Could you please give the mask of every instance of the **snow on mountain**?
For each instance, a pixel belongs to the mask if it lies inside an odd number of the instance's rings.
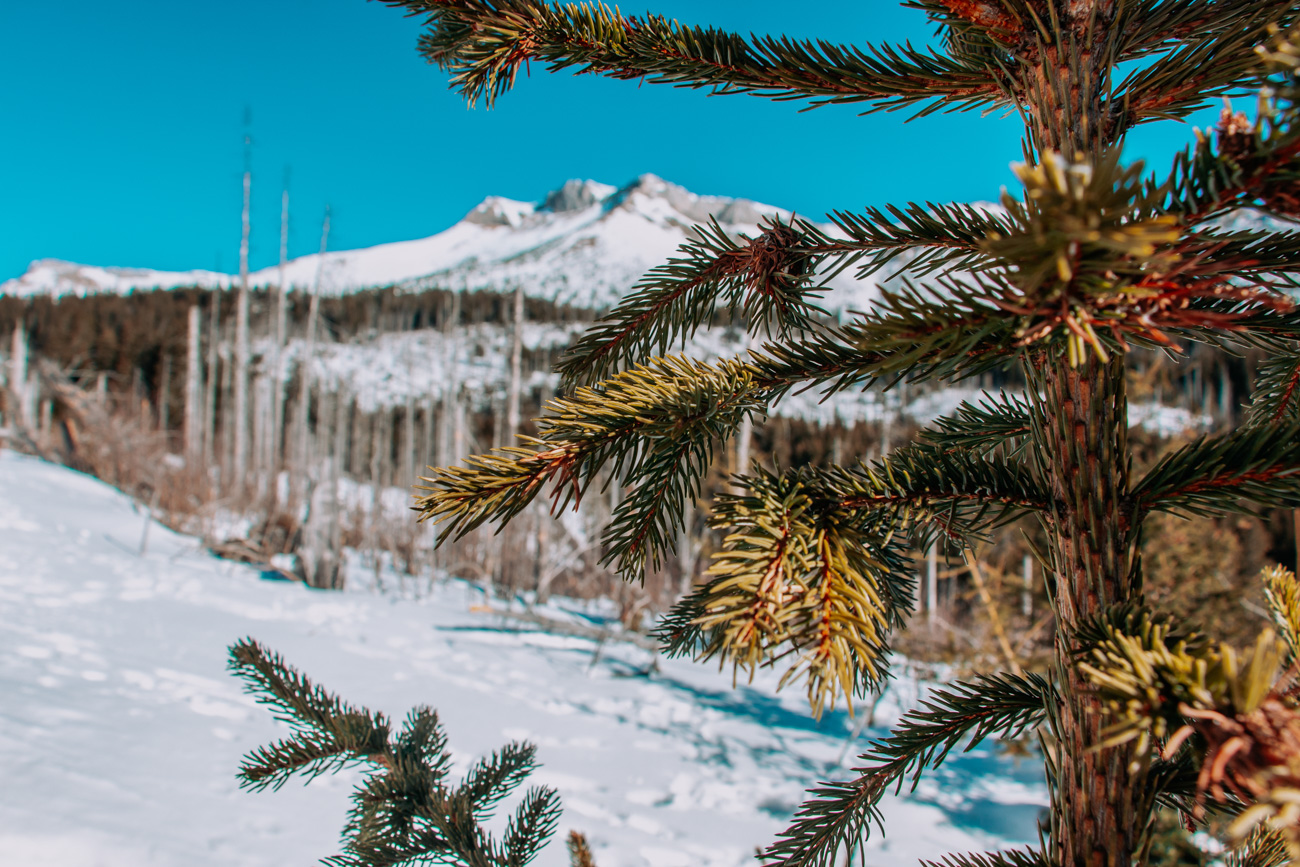
[[[781,209],[741,199],[697,195],[648,173],[621,188],[590,181],[570,181],[536,204],[490,196],[453,227],[428,238],[303,257],[288,262],[284,280],[296,288],[309,289],[319,283],[322,292],[335,294],[394,284],[414,289],[427,286],[457,289],[508,289],[522,284],[529,295],[589,308],[611,307],[647,271],[669,259],[687,239],[691,227],[715,219],[731,233],[754,235],[762,218],[790,215]],[[173,272],[86,266],[40,259],[23,276],[0,284],[0,295],[81,294],[191,285],[229,286],[235,278],[211,272]],[[866,305],[874,283],[859,284],[850,277],[839,277],[833,306],[839,309]],[[277,285],[278,267],[252,273],[254,286]]]
[[[601,867],[739,867],[786,826],[806,787],[850,773],[838,766],[852,722],[842,710],[814,722],[798,690],[777,695],[768,676],[733,690],[729,674],[682,660],[658,660],[634,645],[547,634],[482,609],[483,594],[459,581],[383,595],[362,589],[331,594],[259,579],[258,570],[209,557],[198,540],[151,526],[129,499],[94,479],[31,458],[0,452],[0,769],[0,865],[7,867],[259,867],[266,864],[305,867],[336,851],[356,772],[260,795],[237,789],[235,774],[241,755],[287,732],[224,671],[226,646],[245,635],[259,639],[343,697],[399,718],[417,703],[439,710],[461,773],[476,758],[514,738],[536,742],[543,767],[531,782],[557,787],[565,806],[558,836],[535,862],[541,867],[567,865],[562,838],[572,828],[588,833]],[[956,753],[914,793],[888,798],[882,807],[888,837],[873,836],[865,864],[884,865],[1032,841],[1046,792],[1038,762],[1016,763],[987,742],[969,753]],[[885,726],[924,696],[925,686],[905,673],[891,684],[876,717]],[[606,624],[613,613],[563,599],[548,609],[553,617]],[[394,589],[404,580],[388,572],[383,582]],[[353,568],[350,584],[371,571]]]
[[[100,293],[126,293],[134,289],[170,289],[185,286],[198,286],[216,288],[232,285],[235,279],[229,275],[208,271],[167,272],[140,268],[106,267],[82,265],[55,259],[41,259],[33,262],[23,276],[0,283],[0,294],[21,297],[48,295],[54,296],[75,295],[81,296]]]

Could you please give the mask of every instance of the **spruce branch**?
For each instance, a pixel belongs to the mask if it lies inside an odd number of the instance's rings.
[[[1176,338],[1215,347],[1231,355],[1240,355],[1243,349],[1258,349],[1270,354],[1290,354],[1300,338],[1300,314],[1295,307],[1288,310],[1281,309],[1276,305],[1226,299],[1190,299],[1187,309],[1191,316],[1202,321],[1200,326],[1171,328],[1169,333]]]
[[[1172,756],[1154,756],[1150,761],[1148,783],[1155,795],[1154,801],[1156,805],[1177,811],[1184,817],[1190,817],[1196,809],[1198,796],[1197,785],[1200,768],[1189,751],[1183,750]]]
[[[972,31],[994,38],[1002,42],[1012,42],[1027,29],[1026,20],[1019,3],[1000,0],[922,0],[905,4],[928,12],[932,20],[942,23],[946,30],[959,32],[968,37]]]
[[[284,663],[282,658],[248,638],[231,646],[229,670],[245,682],[246,688],[261,703],[271,707],[277,720],[288,723],[294,731],[294,736],[256,750],[244,758],[239,775],[241,786],[255,790],[278,789],[294,775],[301,773],[309,779],[386,753],[389,727],[384,717],[346,704]]]
[[[1262,28],[1283,18],[1291,10],[1290,0],[1234,0],[1230,5],[1214,0],[1132,0],[1117,6],[1114,30],[1118,35],[1116,54],[1120,62],[1139,59],[1177,47],[1189,38],[1205,39],[1222,37],[1245,28]]]
[[[776,335],[808,327],[820,310],[812,305],[814,268],[838,246],[811,224],[796,220],[786,223],[774,218],[764,223],[757,238],[732,239],[716,221],[695,228],[696,238],[687,242],[673,259],[649,272],[611,313],[594,325],[569,349],[557,369],[568,385],[607,377],[624,364],[667,353],[675,342],[683,343],[714,316],[720,301],[731,314],[741,314],[751,331]]]
[[[879,803],[888,790],[900,790],[909,775],[914,788],[924,770],[941,764],[951,750],[968,738],[967,751],[991,736],[1015,737],[1045,721],[1047,704],[1059,700],[1050,684],[1039,675],[1016,676],[1004,673],[984,676],[931,693],[919,709],[907,713],[889,736],[874,743],[861,758],[866,764],[853,782],[827,783],[809,793],[814,797],[801,807],[791,827],[761,856],[765,862],[783,867],[832,867],[839,863],[841,849],[850,854],[867,840],[873,823],[884,829]]]
[[[984,249],[1008,270],[1013,288],[989,295],[991,302],[1018,318],[1018,345],[1025,346],[1063,336],[1072,366],[1092,352],[1104,360],[1115,350],[1127,350],[1130,341],[1146,346],[1172,347],[1170,331],[1241,327],[1237,321],[1260,309],[1290,309],[1291,301],[1265,288],[1243,285],[1212,260],[1216,245],[1185,229],[1175,217],[1158,210],[1165,190],[1150,187],[1142,178],[1142,163],[1121,166],[1119,149],[1111,149],[1092,162],[1067,161],[1051,151],[1042,155],[1040,164],[1015,167],[1025,189],[1024,203],[1003,195],[1013,231],[989,236]],[[1195,304],[1204,300],[1238,302],[1237,309],[1210,314]]]
[[[1294,854],[1285,836],[1277,832],[1257,827],[1246,839],[1243,843],[1227,852],[1223,859],[1223,867],[1286,867],[1294,862]]]
[[[757,381],[773,386],[778,396],[797,385],[808,387],[826,385],[826,396],[851,387],[866,386],[879,381],[953,379],[968,377],[1006,365],[1018,350],[1015,323],[1004,311],[989,303],[988,283],[972,285],[944,276],[931,287],[919,287],[909,283],[900,291],[883,291],[873,309],[847,325],[823,328],[792,344],[768,343],[750,353]]]
[[[943,450],[965,450],[973,454],[981,454],[1000,449],[1009,457],[1017,456],[1028,442],[1032,432],[1029,405],[1023,398],[1003,392],[997,398],[987,396],[977,403],[963,401],[952,414],[938,419],[920,433],[920,440]]]
[[[805,680],[811,709],[817,717],[842,694],[849,701],[883,680],[888,634],[911,604],[890,578],[903,572],[903,559],[882,524],[854,521],[821,496],[807,473],[799,471],[776,475],[757,468],[756,475],[737,479],[747,493],[721,496],[716,503],[711,525],[728,533],[701,585],[679,604],[657,633],[674,655],[689,653],[752,674],[759,668],[790,660],[779,685]]]
[[[472,867],[524,867],[555,832],[560,806],[555,792],[548,788],[531,789],[508,821],[500,844],[481,824],[492,814],[492,808],[537,767],[533,745],[512,743],[476,764],[459,787],[449,788],[445,781],[451,763],[446,737],[433,710],[423,707],[412,709],[395,739],[384,717],[343,703],[252,640],[243,640],[230,648],[230,670],[246,682],[246,687],[295,730],[295,737],[257,750],[245,757],[240,776],[245,785],[255,789],[277,788],[296,773],[310,779],[353,762],[365,764],[367,776],[357,787],[344,831],[345,851],[324,861],[335,867],[390,867],[418,863],[434,863]]]
[[[422,55],[452,74],[452,86],[473,103],[481,98],[489,105],[513,86],[520,69],[535,60],[553,71],[571,68],[624,80],[641,80],[726,94],[748,93],[780,100],[809,100],[812,106],[846,103],[865,105],[867,112],[920,104],[922,114],[942,108],[954,110],[1004,105],[1005,97],[996,71],[904,45],[852,46],[783,37],[744,37],[712,28],[686,26],[659,15],[627,16],[601,3],[556,5],[530,0],[383,0],[425,19],[429,28],[418,44]]]
[[[1229,828],[1229,837],[1240,842],[1260,827],[1282,832],[1295,858],[1300,852],[1300,712],[1294,702],[1295,668],[1282,671],[1283,646],[1269,630],[1261,634],[1252,650],[1240,654],[1231,647],[1181,639],[1160,619],[1141,611],[1121,623],[1115,618],[1105,627],[1107,636],[1090,649],[1078,669],[1089,679],[1111,722],[1101,731],[1106,745],[1135,742],[1140,756],[1158,746],[1161,757],[1176,756],[1180,750],[1193,749],[1198,770],[1193,815],[1201,818],[1207,798],[1240,810]]]
[[[844,238],[838,241],[838,248],[827,252],[853,254],[834,261],[837,271],[856,264],[858,278],[865,278],[887,266],[906,251],[912,253],[906,264],[907,273],[915,277],[964,269],[977,269],[989,266],[989,259],[981,244],[990,234],[1009,231],[1009,224],[1005,217],[989,209],[962,203],[943,204],[927,202],[881,208],[868,208],[861,213],[835,211],[830,215],[833,225]],[[835,245],[837,239],[832,237],[827,240]]]
[[[1224,275],[1247,278],[1259,282],[1276,281],[1286,285],[1294,284],[1294,274],[1300,270],[1300,231],[1224,231],[1211,227],[1200,229],[1186,239],[1186,254],[1196,256],[1195,271],[1199,276],[1208,277]]]
[[[461,798],[472,806],[474,818],[481,822],[491,818],[495,805],[518,787],[537,767],[535,745],[512,743],[478,761],[470,770],[461,786],[455,790],[454,797]]]
[[[1293,427],[1300,425],[1300,344],[1290,343],[1280,348],[1276,355],[1261,362],[1256,378],[1254,394],[1248,413],[1248,423],[1253,426],[1278,425]]]
[[[594,858],[585,835],[575,830],[570,832],[567,842],[568,850],[570,854],[570,867],[596,867]]]
[[[559,821],[561,810],[559,802],[552,790],[545,788],[532,788],[526,794],[523,801],[509,820],[503,834],[501,846],[506,867],[522,867],[533,859],[554,833]]]
[[[1211,136],[1198,131],[1196,144],[1176,155],[1169,174],[1162,179],[1147,179],[1148,196],[1159,196],[1153,213],[1175,214],[1182,224],[1189,226],[1208,221],[1241,208],[1252,208],[1286,219],[1300,216],[1300,134],[1295,123],[1296,109],[1266,102],[1264,122],[1251,122],[1248,118],[1225,107],[1217,128]]]
[[[815,714],[842,694],[848,698],[881,681],[887,634],[911,608],[912,591],[899,529],[913,523],[924,539],[936,533],[963,545],[1024,512],[1046,508],[1046,498],[1024,466],[1010,459],[917,445],[901,449],[870,466],[822,471],[806,469],[777,475],[762,470],[736,479],[747,494],[720,497],[710,524],[728,534],[703,583],[677,605],[656,632],[671,655],[692,655],[748,672],[794,657],[781,682],[805,679]]]
[[[984,533],[1027,513],[1047,511],[1050,497],[1026,464],[1011,456],[990,454],[918,443],[895,450],[889,456],[855,467],[830,469],[821,474],[822,495],[832,499],[840,509],[868,512],[886,511],[894,522],[917,523],[924,545],[936,532],[950,541],[965,545],[982,538]]]
[[[1295,573],[1281,566],[1273,566],[1263,570],[1261,574],[1265,594],[1274,623],[1287,646],[1292,665],[1300,661],[1300,584]]]
[[[740,361],[722,361],[712,364],[672,357],[652,360],[594,386],[578,388],[572,396],[551,401],[548,415],[539,420],[539,436],[522,438],[530,448],[500,448],[494,454],[468,458],[467,466],[437,469],[414,506],[423,520],[434,519],[447,527],[439,539],[458,538],[489,521],[509,522],[551,483],[553,512],[580,501],[595,475],[605,466],[634,486],[618,508],[606,534],[606,562],[616,562],[625,576],[641,575],[645,563],[656,563],[673,539],[687,494],[697,495],[699,483],[711,463],[715,444],[727,440],[746,414],[765,412],[770,390],[757,380],[750,366]]]
[[[1129,74],[1116,88],[1116,101],[1124,106],[1125,126],[1154,119],[1180,119],[1220,98],[1253,93],[1258,89],[1259,77],[1256,71],[1260,61],[1255,49],[1267,36],[1269,27],[1277,19],[1248,14],[1235,18],[1235,26],[1221,24],[1210,32],[1182,37],[1174,49]]]
[[[1051,863],[1043,851],[1028,849],[1024,850],[1017,849],[995,852],[971,854],[952,854],[945,856],[943,860],[937,862],[924,860],[920,863],[926,867],[1051,867]]]
[[[395,753],[400,757],[421,763],[433,774],[435,781],[441,781],[446,775],[450,768],[446,734],[435,711],[423,705],[410,710],[396,741]]]
[[[835,212],[830,232],[804,220],[766,220],[757,237],[733,239],[715,222],[695,228],[696,237],[682,246],[675,258],[647,273],[617,307],[568,350],[558,369],[567,385],[607,377],[623,365],[666,353],[676,343],[683,343],[715,316],[719,303],[732,315],[741,315],[752,335],[785,336],[810,328],[823,312],[812,303],[830,278],[853,266],[861,279],[871,275],[904,254],[908,254],[907,270],[913,276],[987,266],[989,259],[980,246],[989,234],[1010,229],[999,215],[970,205],[910,204],[904,207],[870,208],[860,214]]]
[[[1208,516],[1244,511],[1246,500],[1281,506],[1300,507],[1300,425],[1277,425],[1265,427],[1246,427],[1221,436],[1203,437],[1163,458],[1134,486],[1131,496],[1140,515],[1156,511]]]

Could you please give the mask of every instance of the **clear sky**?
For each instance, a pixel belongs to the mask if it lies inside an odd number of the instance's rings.
[[[852,108],[833,107],[800,114],[795,105],[743,96],[728,97],[537,70],[492,110],[469,108],[446,88],[446,77],[415,54],[419,23],[380,3],[361,0],[226,0],[220,3],[57,0],[0,5],[0,281],[18,275],[36,258],[167,269],[238,269],[244,108],[251,112],[254,176],[252,267],[272,265],[278,256],[280,194],[287,166],[292,197],[291,256],[315,251],[325,204],[334,210],[331,248],[342,249],[425,236],[450,226],[489,193],[533,201],[570,178],[590,178],[617,185],[650,171],[700,193],[748,197],[817,218],[829,210],[913,199],[988,200],[1012,180],[1007,166],[1019,156],[1019,122],[969,114],[926,118],[904,125],[902,113],[858,117]],[[842,41],[927,40],[931,31],[922,14],[885,0],[830,0],[793,4],[776,0],[641,0],[651,11],[746,32],[777,32]],[[1163,158],[1192,137],[1186,125],[1161,124],[1131,141],[1133,155]]]

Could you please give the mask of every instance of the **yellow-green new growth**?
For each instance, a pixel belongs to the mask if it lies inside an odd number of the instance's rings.
[[[1266,598],[1269,604],[1272,616],[1278,630],[1288,647],[1290,662],[1294,665],[1300,658],[1300,583],[1294,573],[1282,566],[1276,565],[1264,570],[1261,574]]]

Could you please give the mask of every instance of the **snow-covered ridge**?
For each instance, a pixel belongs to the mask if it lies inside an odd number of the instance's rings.
[[[529,295],[590,308],[605,308],[618,301],[645,272],[669,259],[688,238],[691,227],[713,218],[731,233],[753,234],[764,217],[790,215],[778,208],[742,199],[698,195],[649,173],[620,188],[591,181],[570,181],[535,204],[491,196],[452,227],[431,237],[355,250],[305,256],[289,261],[285,271],[286,283],[303,290],[315,285],[319,267],[321,291],[332,295],[394,284],[416,289],[428,286],[458,289],[509,289],[522,284]],[[100,267],[40,259],[23,276],[0,284],[0,294],[15,296],[85,294],[195,285],[211,287],[232,286],[234,276],[206,271],[168,272],[136,268]],[[279,283],[278,267],[252,273],[253,286],[270,286]],[[849,307],[869,299],[858,296],[856,280],[841,281],[848,294],[838,306]]]

